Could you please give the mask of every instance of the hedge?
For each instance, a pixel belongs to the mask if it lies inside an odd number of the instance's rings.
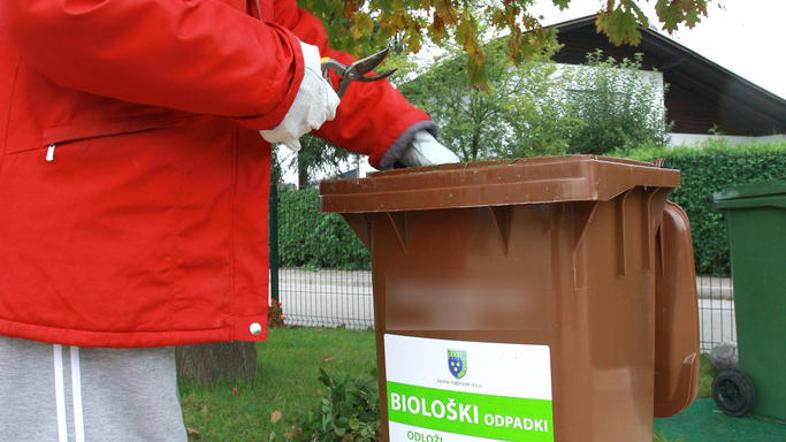
[[[719,212],[712,205],[712,193],[730,185],[775,179],[786,179],[786,142],[772,143],[756,143],[732,146],[720,140],[712,140],[698,147],[683,147],[671,149],[655,148],[641,148],[623,152],[615,152],[610,155],[650,161],[664,157],[667,167],[678,169],[682,172],[682,185],[671,193],[670,198],[685,209],[691,221],[697,272],[703,274],[730,275],[729,250],[725,225]],[[303,266],[313,268],[370,269],[370,255],[339,215],[319,213],[317,189],[311,188],[303,190],[281,190],[279,210],[280,242],[279,252],[282,266]]]
[[[292,190],[281,186],[279,193],[278,213],[279,217],[279,260],[281,267],[336,268],[347,270],[370,269],[370,255],[351,229],[339,215],[320,213],[318,191],[315,187],[301,190]]]
[[[684,208],[690,219],[693,238],[697,272],[703,274],[730,275],[729,248],[725,224],[719,211],[713,207],[712,193],[730,185],[777,179],[786,179],[786,142],[731,145],[721,140],[711,140],[698,147],[681,147],[672,149],[652,148],[642,148],[624,152],[617,152],[611,155],[643,160],[665,159],[666,167],[681,170],[681,186],[671,193],[670,199]]]

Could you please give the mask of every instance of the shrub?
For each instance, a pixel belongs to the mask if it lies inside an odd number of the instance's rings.
[[[730,275],[729,248],[725,224],[719,211],[715,209],[712,200],[713,193],[731,185],[778,179],[786,179],[786,142],[774,143],[754,143],[742,145],[730,145],[721,139],[714,139],[698,147],[681,147],[667,150],[651,147],[613,153],[613,155],[649,161],[664,157],[667,167],[681,170],[682,185],[671,193],[670,198],[685,209],[690,218],[693,238],[697,272],[707,274]]]
[[[349,270],[370,269],[370,255],[352,230],[340,215],[319,212],[319,197],[317,188],[307,188],[300,190],[287,190],[282,188],[279,192],[278,212],[279,216],[279,251],[280,265],[286,267],[335,268]]]
[[[511,64],[508,54],[507,39],[503,38],[484,46],[488,89],[480,89],[469,87],[466,77],[467,55],[457,48],[416,79],[401,86],[400,90],[412,103],[425,109],[439,126],[440,140],[455,151],[463,161],[565,153],[567,146],[563,134],[563,127],[569,125],[561,103],[552,91],[563,88],[561,79],[553,74],[557,66],[549,60],[557,45],[550,46],[541,53],[531,55],[530,59],[518,65]]]
[[[321,368],[319,379],[326,388],[317,409],[309,412],[302,418],[294,424],[293,439],[300,441],[337,441],[372,442],[378,440],[381,425],[380,418],[379,392],[376,375],[372,374],[360,377],[332,377]]]
[[[272,300],[269,307],[268,312],[268,326],[271,328],[280,328],[284,327],[286,318],[283,313],[283,309],[281,303],[276,300]]]
[[[636,54],[635,58],[618,61],[610,57],[605,58],[602,50],[587,55],[587,66],[568,70],[564,75],[567,81],[566,101],[567,111],[578,123],[567,132],[568,142],[572,153],[602,154],[617,149],[630,149],[644,144],[667,145],[670,125],[666,122],[661,90],[658,77],[642,72],[642,54]]]

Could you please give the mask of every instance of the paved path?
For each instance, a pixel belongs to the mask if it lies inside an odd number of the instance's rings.
[[[312,271],[296,269],[281,269],[279,273],[280,296],[287,324],[306,326],[326,326],[330,327],[343,326],[350,328],[373,328],[373,306],[371,273],[367,271],[342,271],[334,270]]]
[[[736,325],[733,300],[721,300],[699,299],[699,312],[701,343],[702,351],[709,351],[716,344],[724,342],[732,342],[736,343]]]
[[[281,298],[288,324],[292,325],[361,328],[373,328],[373,310],[371,273],[367,271],[346,271],[330,270],[312,271],[297,269],[282,269],[279,274]],[[732,300],[732,285],[730,279],[711,277],[699,277],[696,282],[700,296],[699,302],[702,343],[702,349],[708,351],[714,344],[722,342],[736,342],[736,327],[734,317],[734,304]]]
[[[729,278],[710,276],[697,276],[697,292],[700,298],[721,299],[732,299],[733,295],[733,289],[732,280]]]

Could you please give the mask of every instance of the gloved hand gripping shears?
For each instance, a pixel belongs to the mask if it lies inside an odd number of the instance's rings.
[[[302,83],[293,103],[281,123],[276,128],[259,131],[263,138],[270,143],[281,144],[296,152],[301,148],[299,137],[311,130],[317,129],[326,121],[334,120],[336,113],[336,108],[339,104],[339,97],[343,95],[352,81],[368,82],[383,79],[391,75],[395,70],[376,75],[367,75],[382,62],[388,53],[386,49],[359,60],[347,66],[331,58],[321,58],[317,47],[300,42],[306,67]],[[324,90],[333,88],[330,76],[331,70],[339,78],[338,91],[335,93]]]
[[[340,78],[337,91],[337,96],[342,97],[350,83],[354,81],[365,82],[370,82],[380,80],[388,77],[394,73],[396,69],[391,70],[380,74],[372,75],[365,75],[372,71],[382,63],[389,52],[389,47],[385,49],[364,58],[357,60],[353,63],[347,66],[331,58],[325,57],[321,59],[321,67],[323,76],[330,81],[330,71],[332,71]]]

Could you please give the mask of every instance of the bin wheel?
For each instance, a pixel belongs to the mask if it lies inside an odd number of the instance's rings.
[[[714,401],[721,410],[727,415],[737,417],[748,415],[752,410],[756,404],[757,398],[755,388],[752,381],[748,375],[736,369],[724,369],[714,377],[712,385],[712,396]]]

